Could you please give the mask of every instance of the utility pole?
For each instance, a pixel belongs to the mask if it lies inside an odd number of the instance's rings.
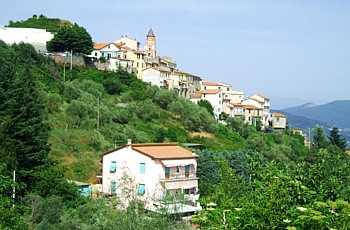
[[[64,63],[64,74],[63,72],[64,78],[64,83],[65,81],[65,72],[66,60]]]
[[[73,58],[73,53],[72,48],[70,53],[71,53],[70,67],[70,77],[72,80],[72,72]]]
[[[99,110],[99,97],[97,97],[97,132],[99,129],[99,115],[100,117]]]
[[[311,140],[310,129],[310,127],[308,131],[309,131],[308,135],[309,133],[309,141],[308,146],[310,150],[311,144]]]
[[[13,207],[14,209],[15,197],[15,169],[13,172],[13,183],[14,181],[13,188],[13,192],[12,196],[13,200]]]

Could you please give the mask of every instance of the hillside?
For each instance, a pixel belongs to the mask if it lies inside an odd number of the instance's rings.
[[[66,20],[62,20],[57,18],[48,18],[42,14],[38,16],[37,15],[33,15],[33,17],[25,20],[19,21],[9,21],[9,25],[6,26],[8,27],[23,28],[31,28],[44,29],[48,31],[49,32],[57,32],[62,26],[67,25],[71,25],[72,23]]]

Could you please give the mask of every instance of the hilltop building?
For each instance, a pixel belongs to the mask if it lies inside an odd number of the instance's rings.
[[[50,41],[54,36],[53,34],[43,29],[27,28],[13,28],[0,26],[0,40],[3,40],[5,43],[10,44],[19,43],[21,42],[28,43],[34,46],[35,49],[39,51],[46,51],[46,42]]]

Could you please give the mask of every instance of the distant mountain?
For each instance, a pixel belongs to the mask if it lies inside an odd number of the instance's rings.
[[[278,110],[280,110],[286,108],[293,107],[308,102],[302,99],[296,98],[284,98],[276,96],[273,96],[269,95],[268,97],[270,98],[271,104],[271,108]]]
[[[272,112],[276,112],[284,114],[287,116],[287,120],[289,128],[292,129],[300,129],[306,132],[307,132],[310,127],[310,129],[318,125],[323,126],[327,131],[330,127],[331,126],[322,121],[316,120],[301,116],[295,115],[291,113],[287,112],[283,110],[272,110]]]
[[[282,109],[282,113],[287,113],[308,118],[313,120],[317,120],[326,123],[331,127],[335,126],[342,129],[350,129],[350,100],[338,100],[322,105],[316,105],[312,103],[309,103],[294,107]]]

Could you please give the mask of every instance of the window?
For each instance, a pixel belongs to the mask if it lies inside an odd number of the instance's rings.
[[[137,62],[137,67],[139,67],[139,62]]]
[[[178,173],[180,170],[179,166],[176,166],[176,172]]]
[[[140,163],[140,174],[145,174],[145,163]]]
[[[190,190],[188,189],[184,189],[183,192],[184,190],[184,194],[190,194]]]
[[[113,181],[111,183],[111,194],[115,194],[116,192],[116,183],[117,182]]]
[[[140,195],[146,194],[145,193],[145,184],[139,184],[138,193]]]
[[[165,178],[169,178],[170,176],[170,167],[165,167]]]
[[[190,165],[186,165],[185,168],[185,177],[189,177],[190,167]]]
[[[116,162],[114,161],[112,161],[110,167],[110,172],[116,172]]]
[[[204,86],[204,90],[206,90],[206,86]]]

